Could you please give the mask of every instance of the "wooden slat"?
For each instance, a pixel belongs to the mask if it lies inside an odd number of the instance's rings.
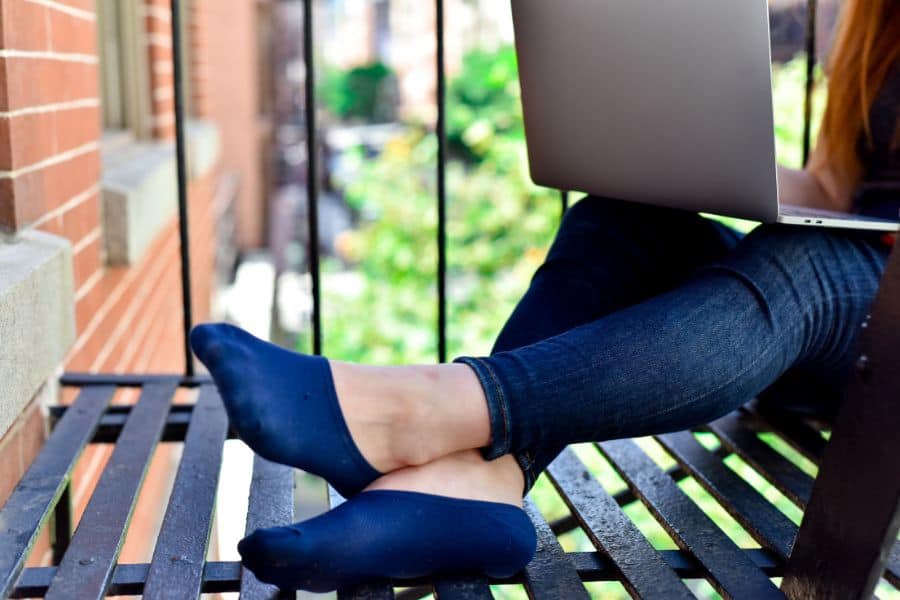
[[[581,581],[576,570],[545,519],[531,499],[526,499],[524,507],[536,529],[537,537],[537,549],[535,557],[525,569],[525,584],[531,598],[538,600],[552,600],[563,598],[574,600],[583,599],[588,600],[590,596]]]
[[[490,600],[494,598],[487,580],[488,579],[481,577],[442,579],[435,582],[434,589],[436,600]]]
[[[605,556],[596,552],[573,552],[568,554],[583,581],[620,581],[620,575]],[[686,551],[680,550],[659,550],[660,554],[668,566],[680,577],[684,579],[698,579],[707,577],[707,572],[696,558]],[[763,572],[770,577],[778,577],[784,574],[784,563],[771,551],[764,549],[749,549],[741,551]]]
[[[811,494],[813,479],[782,455],[758,438],[756,432],[747,428],[744,419],[738,413],[734,413],[707,425],[707,429],[716,435],[719,439],[742,459],[756,469],[760,474],[800,507],[804,507]]]
[[[237,562],[211,562],[206,564],[203,576],[203,593],[225,593],[238,591],[241,573],[241,564]],[[142,594],[150,566],[147,562],[143,564],[120,564],[115,567],[108,591],[109,596],[117,596],[121,595],[138,596]],[[57,567],[41,567],[39,568],[29,568],[24,571],[11,598],[33,598],[42,597],[46,592],[58,569]]]
[[[660,436],[656,438],[736,520],[763,546],[772,549],[785,559],[789,556],[798,529],[787,517],[743,479],[699,443],[689,431]]]
[[[709,571],[712,585],[725,596],[755,598],[781,598],[781,594],[768,578],[746,556],[682,491],[674,481],[670,478],[630,439],[599,444],[600,449],[617,471],[654,514],[680,547],[694,554]]]
[[[188,431],[180,464],[152,561],[144,593],[144,600],[197,598],[201,593],[204,565],[212,522],[224,443],[228,426],[227,416],[214,386],[202,386]]]
[[[103,412],[115,393],[115,387],[104,386],[85,390],[80,393],[74,405],[59,422],[43,449],[13,492],[0,513],[0,599],[10,595],[17,578],[40,531],[69,481],[73,467],[96,429]]]
[[[174,376],[170,374],[101,374],[68,372],[61,376],[60,384],[65,387],[77,387],[84,388],[96,386],[143,387],[152,383],[167,383],[175,379],[180,387],[196,387],[202,385],[209,385],[214,383],[209,375],[185,376]]]
[[[247,535],[258,529],[262,528],[287,525],[293,522],[294,484],[294,472],[292,468],[267,461],[256,454],[254,461],[246,527]],[[277,587],[260,582],[250,571],[244,569],[241,582],[241,600],[266,600],[293,597],[292,594],[280,592]]]
[[[789,415],[770,408],[766,410],[756,410],[751,413],[760,421],[763,426],[768,426],[790,445],[809,460],[818,464],[822,458],[827,442],[821,434],[795,415]]]
[[[606,552],[622,574],[624,584],[636,597],[671,599],[675,598],[690,599],[694,597],[663,559],[577,457],[571,449],[566,449],[547,470],[551,480],[596,547]]]
[[[125,427],[85,510],[46,597],[52,600],[68,600],[74,598],[82,600],[103,598],[109,585],[121,545],[137,499],[138,493],[155,447],[160,437],[172,397],[177,387],[177,381],[152,383],[146,386]]]

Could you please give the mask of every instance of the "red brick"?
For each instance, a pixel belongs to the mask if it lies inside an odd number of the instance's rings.
[[[95,8],[95,2],[98,0],[57,0],[58,3],[64,5],[77,9],[88,12],[94,12]]]
[[[58,153],[73,150],[90,142],[99,140],[101,133],[99,106],[86,106],[20,114],[5,118],[0,118],[0,137],[4,142],[4,150],[0,150],[0,170],[16,170],[45,160]]]
[[[14,226],[21,227],[34,222],[50,211],[59,207],[72,198],[98,183],[100,176],[99,151],[90,150],[85,153],[59,163],[49,165],[43,168],[18,175],[5,190],[0,185],[0,220],[4,215],[3,208],[4,202],[13,203],[15,210]]]
[[[95,21],[89,20],[58,10],[49,10],[51,36],[49,45],[53,51],[63,53],[88,54],[97,54],[97,33]]]
[[[74,280],[76,289],[85,283],[101,266],[101,252],[102,238],[97,238],[75,253],[73,258]]]
[[[0,171],[8,171],[12,170],[13,161],[10,128],[10,119],[6,118],[0,117]]]
[[[21,472],[25,473],[39,453],[46,439],[46,422],[40,406],[38,402],[33,402],[31,407],[28,407],[20,419],[21,423],[19,438],[21,450],[20,456],[21,466]]]
[[[101,110],[99,106],[87,106],[76,108],[66,109],[53,113],[56,121],[54,147],[54,152],[65,152],[82,146],[90,142],[99,140],[101,136],[102,126]]]
[[[0,28],[2,28],[2,48],[29,51],[45,51],[49,49],[48,10],[46,6],[21,0],[8,0],[0,3]]]
[[[7,128],[10,144],[10,155],[8,161],[4,162],[1,168],[12,171],[45,160],[53,155],[55,119],[53,113],[31,113],[8,118],[2,119]]]
[[[0,76],[0,80],[5,81],[6,89],[0,98],[6,96],[6,102],[0,106],[0,110],[12,111],[23,108],[71,101],[97,97],[99,88],[99,69],[96,63],[43,58],[13,56],[0,58],[0,64],[5,73],[5,77]]]
[[[17,222],[13,193],[13,181],[7,177],[0,179],[0,229],[6,229],[15,230]]]
[[[20,433],[15,424],[0,440],[0,463],[3,467],[0,471],[0,507],[4,504],[11,494],[21,476],[19,455],[20,457],[20,444],[19,437]]]

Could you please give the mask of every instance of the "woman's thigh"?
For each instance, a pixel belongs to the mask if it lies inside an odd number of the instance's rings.
[[[605,198],[587,197],[575,204],[566,214],[545,261],[535,274],[528,289],[504,327],[495,344],[494,353],[527,345],[553,336],[659,294],[678,285],[704,264],[723,258],[740,240],[739,234],[719,224],[689,212],[643,205]]]
[[[560,448],[568,443],[647,435],[682,429],[720,417],[753,398],[793,366],[840,373],[852,364],[859,328],[876,292],[887,255],[868,235],[779,226],[760,227],[722,260],[713,261],[676,288],[543,341],[483,359],[466,360],[480,374],[491,410],[493,445],[487,456]]]

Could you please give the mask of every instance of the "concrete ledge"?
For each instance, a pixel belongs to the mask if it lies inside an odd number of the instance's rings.
[[[146,142],[128,142],[117,146],[104,154],[103,179],[101,187],[105,263],[116,266],[131,265],[140,260],[147,248],[161,230],[177,212],[177,170],[174,147],[172,143]],[[218,130],[213,124],[194,120],[187,126],[189,175],[193,180],[206,175],[218,160],[220,145]]]
[[[5,433],[44,383],[55,376],[56,371],[75,339],[74,292],[71,249],[67,240],[37,231],[27,231],[14,236],[0,237],[0,436]]]

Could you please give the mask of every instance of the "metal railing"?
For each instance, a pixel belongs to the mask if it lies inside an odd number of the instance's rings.
[[[322,287],[319,224],[319,166],[315,59],[314,0],[302,0],[304,4],[303,45],[307,165],[306,182],[309,233],[308,262],[312,284],[312,309],[311,322],[313,354],[321,354],[323,341],[322,314]],[[437,238],[437,355],[438,362],[446,362],[447,358],[447,195],[446,165],[447,161],[447,102],[445,41],[446,37],[444,0],[434,0],[436,11],[435,31],[436,59],[435,63],[437,116],[435,129],[438,145],[436,172]],[[173,60],[178,187],[179,220],[184,349],[185,353],[185,376],[194,376],[194,366],[189,344],[189,335],[193,324],[189,237],[187,170],[186,154],[183,75],[184,71],[181,54],[181,0],[170,0],[172,16]],[[807,57],[804,113],[803,162],[807,162],[810,150],[815,67],[817,60],[817,0],[807,0],[806,38],[805,43]],[[571,201],[569,191],[560,191],[561,210],[564,215]]]

